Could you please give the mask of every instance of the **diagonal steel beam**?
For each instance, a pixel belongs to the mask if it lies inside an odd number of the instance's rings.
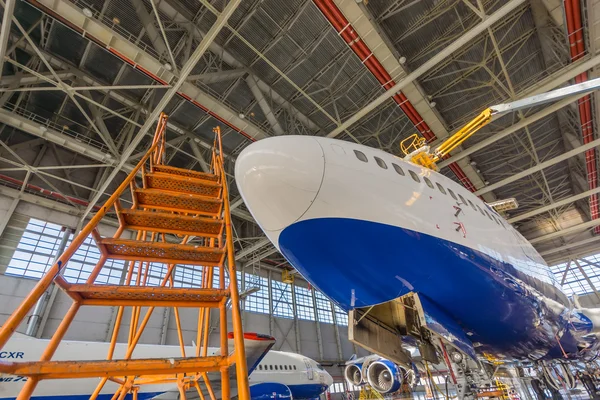
[[[573,233],[580,232],[600,225],[600,219],[594,220],[575,225],[561,230],[534,238],[529,240],[530,244],[535,244],[557,238]]]
[[[562,252],[566,251],[572,248],[582,246],[588,244],[595,243],[600,241],[600,237],[594,237],[582,240],[576,242],[568,243],[564,245],[546,250],[540,252],[540,255],[544,257],[555,253]]]
[[[189,81],[200,81],[206,84],[215,83],[232,80],[239,78],[249,73],[246,68],[239,68],[232,70],[227,70],[212,72],[208,72],[200,74],[194,75],[190,75],[188,78]]]
[[[479,196],[511,183],[556,164],[595,147],[600,146],[600,139],[597,139],[584,145],[571,150],[561,155],[540,163],[533,167],[520,172],[491,185],[485,187],[473,193]]]
[[[439,164],[440,169],[452,163],[462,159],[492,144],[538,120],[560,109],[584,96],[585,95],[578,95],[558,102],[532,115],[528,116],[515,124],[453,155]],[[600,54],[591,58],[587,58],[568,65],[527,89],[518,93],[516,96],[520,98],[532,96],[552,90],[569,81],[582,72],[586,71],[600,64]]]
[[[269,239],[265,237],[265,238],[258,240],[257,242],[250,246],[236,253],[236,260],[240,260],[244,258],[244,257],[257,251],[271,243]]]
[[[341,124],[326,136],[333,138],[338,136],[362,118],[394,96],[398,92],[405,88],[409,83],[413,82],[439,63],[446,59],[456,51],[471,41],[488,28],[503,18],[527,0],[510,0],[494,13],[490,15],[487,19],[481,22],[458,39],[431,58],[419,67],[402,79],[395,85]]]
[[[8,44],[9,35],[10,35],[11,22],[13,15],[14,8],[17,0],[6,0],[4,7],[4,11],[2,20],[2,24],[0,28],[0,78],[2,78],[2,74],[4,62],[4,58],[6,55]]]
[[[587,282],[598,300],[600,301],[600,295],[597,290],[595,286],[592,282],[587,274],[584,270],[579,263],[577,259],[572,260],[576,265],[581,273],[584,277]]]
[[[88,215],[112,181],[117,175],[148,131],[156,122],[160,114],[176,94],[186,79],[191,73],[196,64],[200,60],[210,44],[225,25],[227,21],[242,0],[231,0],[198,46],[182,68],[178,80],[163,96],[152,112],[147,117],[146,121],[121,156],[121,158],[114,169],[101,186],[84,212],[84,218]]]
[[[246,78],[246,82],[257,102],[263,113],[272,127],[274,132],[279,135],[283,135],[284,131],[281,125],[264,95],[261,91],[258,86],[257,81],[254,76],[250,75]]]
[[[25,2],[47,14],[76,32],[93,41],[97,45],[119,58],[126,63],[140,70],[154,80],[163,84],[168,84],[177,79],[177,75],[166,68],[164,64],[153,55],[146,52],[140,47],[120,35],[108,26],[93,18],[87,18],[79,7],[67,0],[56,1],[52,0],[24,0]],[[267,137],[267,133],[248,119],[239,117],[239,111],[234,110],[189,82],[184,82],[181,86],[178,94],[200,109],[252,140]]]
[[[319,126],[314,123],[311,119],[301,112],[290,102],[277,93],[271,86],[254,75],[261,90],[269,96],[275,102],[293,116],[305,126],[311,130],[317,132],[321,130]],[[162,0],[156,4],[160,12],[168,16],[170,20],[182,26],[189,26],[191,23],[193,27],[192,34],[196,40],[200,40],[206,34],[199,29],[189,17],[184,15],[166,1]],[[210,51],[220,57],[224,62],[233,67],[239,69],[246,69],[247,66],[237,59],[217,42],[213,42],[210,47]]]
[[[579,200],[587,198],[593,194],[600,193],[600,188],[595,188],[566,198],[528,212],[520,214],[516,216],[509,219],[508,220],[509,223],[514,223],[543,213],[552,210],[575,202]]]

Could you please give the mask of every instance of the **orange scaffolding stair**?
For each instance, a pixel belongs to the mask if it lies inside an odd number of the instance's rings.
[[[200,384],[205,384],[211,400],[216,400],[207,372],[220,372],[222,399],[230,399],[229,367],[235,364],[239,400],[249,400],[248,376],[241,319],[227,186],[224,168],[220,129],[216,127],[210,174],[164,165],[166,141],[165,136],[167,115],[161,114],[151,147],[127,177],[77,236],[0,329],[0,351],[45,291],[54,282],[73,299],[72,305],[54,334],[39,362],[0,363],[0,372],[28,377],[18,399],[29,399],[41,379],[67,379],[97,377],[102,378],[91,398],[95,400],[108,380],[121,384],[112,398],[121,399],[131,392],[136,399],[140,385],[167,382],[176,383],[182,399],[187,389],[195,389],[203,400]],[[83,306],[119,306],[106,361],[50,361],[79,309]],[[181,359],[130,359],[155,307],[173,307],[181,350]],[[100,259],[85,284],[70,284],[60,274],[78,248],[90,234],[100,250]],[[196,355],[186,357],[178,307],[198,308],[198,317]],[[94,284],[107,260],[125,260],[126,277],[123,285]],[[174,272],[178,264],[192,265],[202,271],[202,288],[174,288]],[[221,356],[207,356],[210,314],[212,308],[219,309]],[[114,360],[113,355],[126,306],[132,308],[127,350],[124,359]],[[102,238],[96,228],[102,218],[112,211],[118,216],[119,228],[112,238]],[[166,264],[166,269],[159,286],[147,286],[151,262]],[[230,298],[231,304],[234,350],[229,352],[227,329],[227,303]],[[127,210],[121,206],[120,198],[127,189],[131,192],[133,206]],[[135,239],[121,238],[125,231],[134,232]],[[214,288],[215,269],[219,270],[219,284]],[[137,187],[136,178],[141,173],[143,187]],[[225,272],[229,275],[229,286],[225,285]],[[141,307],[147,307],[144,314]]]

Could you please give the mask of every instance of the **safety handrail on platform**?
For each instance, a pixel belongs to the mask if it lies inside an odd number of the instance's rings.
[[[114,398],[122,398],[128,393],[137,393],[140,385],[161,382],[175,382],[183,399],[187,389],[196,389],[202,399],[199,381],[203,381],[212,400],[216,397],[206,372],[220,370],[222,399],[230,399],[229,367],[235,363],[239,399],[249,400],[248,371],[246,361],[235,261],[229,199],[220,128],[214,128],[215,140],[212,151],[211,174],[165,166],[167,114],[161,113],[153,139],[149,149],[115,191],[79,233],[0,329],[0,349],[4,346],[28,313],[54,282],[73,299],[73,303],[50,341],[39,362],[17,363],[3,363],[0,367],[2,373],[19,373],[29,377],[18,399],[28,399],[41,379],[67,377],[71,378],[97,376],[102,378],[90,399],[96,399],[108,381],[120,384]],[[78,362],[50,361],[81,305],[109,305],[118,307],[106,361],[80,361],[78,365],[86,368],[68,369]],[[154,310],[158,306],[173,307],[182,357],[171,372],[160,361],[144,366],[143,360],[129,360]],[[85,239],[91,235],[100,249],[100,258],[85,284],[70,284],[60,274]],[[199,309],[197,341],[195,355],[186,355],[179,312],[181,306],[194,306]],[[178,263],[198,265],[202,268],[201,289],[174,288],[174,271]],[[125,260],[126,276],[122,285],[95,285],[95,281],[108,258]],[[220,357],[207,356],[210,312],[213,307],[220,309]],[[112,360],[126,306],[132,307],[125,359]],[[111,239],[102,238],[97,228],[101,219],[114,208],[121,224]],[[148,286],[151,263],[164,263],[167,269],[158,286]],[[227,302],[231,298],[234,351],[229,355],[227,328]],[[134,205],[128,209],[122,208],[119,198],[129,187]],[[135,229],[135,239],[121,239],[125,229]],[[218,288],[213,288],[214,268],[219,268]],[[167,241],[167,233],[179,238],[179,244]],[[137,187],[136,177],[141,171],[143,187]],[[229,287],[225,287],[225,268],[229,276]],[[142,318],[142,307],[149,307]],[[191,239],[197,240],[194,245],[188,244]]]

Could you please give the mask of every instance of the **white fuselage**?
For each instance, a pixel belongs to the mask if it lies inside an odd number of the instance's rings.
[[[309,136],[279,136],[261,140],[246,147],[238,157],[235,171],[236,183],[248,209],[274,245],[307,280],[345,310],[382,304],[412,292],[424,296],[443,310],[456,329],[468,332],[471,341],[482,343],[479,350],[514,358],[524,357],[542,347],[548,355],[558,346],[553,332],[563,332],[564,317],[571,307],[569,300],[557,287],[555,278],[539,254],[525,238],[482,200],[459,184],[441,174],[406,161],[383,151],[349,142]],[[576,353],[578,346],[573,340],[571,349]],[[545,329],[539,328],[542,315]]]
[[[313,360],[293,353],[270,351],[265,355],[249,378],[250,385],[265,382],[282,384],[290,387],[316,384],[329,386],[332,382],[332,377]],[[71,396],[89,397],[100,380],[92,377],[91,379],[45,380],[40,382],[34,394],[34,399],[55,399]],[[49,340],[32,338],[21,334],[15,334],[0,352],[0,362],[38,361]],[[62,341],[53,358],[54,361],[69,360],[97,360],[106,359],[109,343],[73,341]],[[182,356],[180,346],[163,346],[138,344],[133,354],[132,358],[177,358]],[[24,377],[5,375],[0,377],[0,400],[15,399],[26,380]],[[150,393],[177,392],[176,384],[158,384],[156,385],[142,385],[138,395],[141,398]],[[119,386],[108,380],[99,398],[111,398]],[[117,343],[113,359],[122,359],[127,347],[127,343]],[[220,348],[208,348],[207,356],[220,355]],[[246,341],[246,348],[262,346],[260,341],[252,342]],[[195,346],[185,346],[187,356],[195,354]]]
[[[298,385],[323,385],[330,386],[333,382],[330,374],[326,371],[315,361],[307,357],[294,353],[270,350],[261,361],[249,377],[250,384],[269,382],[280,383],[292,388]]]
[[[441,174],[403,160],[383,151],[354,143],[324,138],[299,136],[293,137],[286,136],[259,141],[246,148],[238,158],[236,166],[236,180],[246,204],[267,235],[279,249],[279,234],[292,223],[318,218],[346,218],[377,222],[427,234],[448,241],[463,245],[486,254],[502,262],[506,262],[528,274],[535,273],[537,278],[553,284],[556,280],[542,258],[527,240],[482,200],[459,184]],[[355,151],[362,153],[367,161],[361,161]],[[464,229],[457,230],[460,222]],[[434,186],[429,188],[427,180]],[[441,193],[439,186],[447,193]]]

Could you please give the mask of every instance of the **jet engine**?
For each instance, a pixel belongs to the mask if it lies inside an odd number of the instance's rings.
[[[367,381],[373,389],[383,394],[392,393],[397,391],[400,389],[404,379],[404,369],[398,366],[389,360],[381,359],[373,362],[368,367],[366,373]]]
[[[350,364],[345,367],[344,375],[346,380],[351,384],[355,386],[360,386],[366,383],[363,378],[362,368],[362,364]]]

